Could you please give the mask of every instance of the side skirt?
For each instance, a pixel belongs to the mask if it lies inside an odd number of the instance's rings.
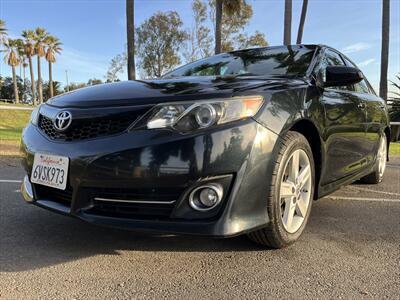
[[[348,185],[352,183],[373,172],[375,167],[375,162],[373,165],[368,167],[362,171],[362,172],[351,175],[348,176],[340,179],[335,182],[327,184],[323,186],[318,185],[318,197],[315,199],[317,200],[324,197],[325,196],[330,194],[344,186]]]

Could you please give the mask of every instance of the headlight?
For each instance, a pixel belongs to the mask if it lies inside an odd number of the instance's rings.
[[[31,123],[36,126],[38,125],[39,114],[40,110],[40,106],[37,107],[32,111],[31,116]]]
[[[218,124],[222,124],[254,116],[260,108],[264,99],[260,96],[248,96],[246,97],[236,97],[227,99],[191,102],[170,103],[158,105],[153,112],[147,123],[147,128],[151,129],[162,128],[173,128],[182,132],[186,132],[202,128],[207,128]]]

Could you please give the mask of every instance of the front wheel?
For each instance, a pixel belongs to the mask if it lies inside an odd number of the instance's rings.
[[[281,147],[275,164],[272,178],[272,182],[267,183],[270,187],[269,192],[266,198],[266,203],[270,222],[266,227],[248,234],[250,239],[260,244],[273,248],[282,248],[291,244],[299,238],[303,231],[308,220],[313,200],[315,171],[313,157],[311,149],[305,137],[299,133],[289,131],[283,139]]]
[[[379,147],[376,156],[375,171],[370,174],[362,178],[361,179],[362,182],[370,184],[376,184],[380,183],[383,179],[384,173],[386,168],[387,160],[387,139],[385,134],[382,134],[380,141]]]

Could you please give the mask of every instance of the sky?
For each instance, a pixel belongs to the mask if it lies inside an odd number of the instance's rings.
[[[111,59],[116,55],[123,52],[126,44],[125,9],[125,0],[0,0],[0,19],[6,20],[6,26],[11,37],[18,37],[22,30],[41,26],[61,40],[63,50],[53,69],[54,79],[65,85],[67,69],[69,82],[86,82],[91,78],[98,78],[104,80]],[[377,91],[379,84],[381,36],[381,0],[309,0],[308,9],[303,38],[303,43],[318,44],[326,44],[343,52],[351,58],[361,69]],[[283,37],[284,0],[246,0],[253,8],[253,17],[244,31],[250,33],[258,30],[264,33],[270,45],[281,45]],[[177,11],[184,23],[184,27],[189,29],[192,24],[191,0],[135,0],[135,25],[139,25],[157,11]],[[400,0],[391,0],[389,78],[395,80],[395,74],[400,73]],[[302,0],[293,0],[292,41],[295,42],[302,4]],[[0,71],[1,76],[10,76],[11,70],[1,58]],[[42,66],[44,80],[48,80],[47,63]],[[127,78],[125,73],[120,76],[121,81]]]

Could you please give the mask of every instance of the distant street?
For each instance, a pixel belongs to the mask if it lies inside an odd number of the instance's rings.
[[[178,298],[183,299],[230,298],[357,298],[366,297],[398,299],[400,295],[400,160],[393,160],[389,163],[384,182],[379,185],[354,184],[314,203],[311,218],[304,235],[295,245],[283,250],[265,250],[252,243],[244,236],[231,239],[213,239],[192,237],[154,236],[93,226],[74,219],[58,215],[24,203],[18,192],[23,173],[18,160],[0,158],[0,299],[81,299]]]

